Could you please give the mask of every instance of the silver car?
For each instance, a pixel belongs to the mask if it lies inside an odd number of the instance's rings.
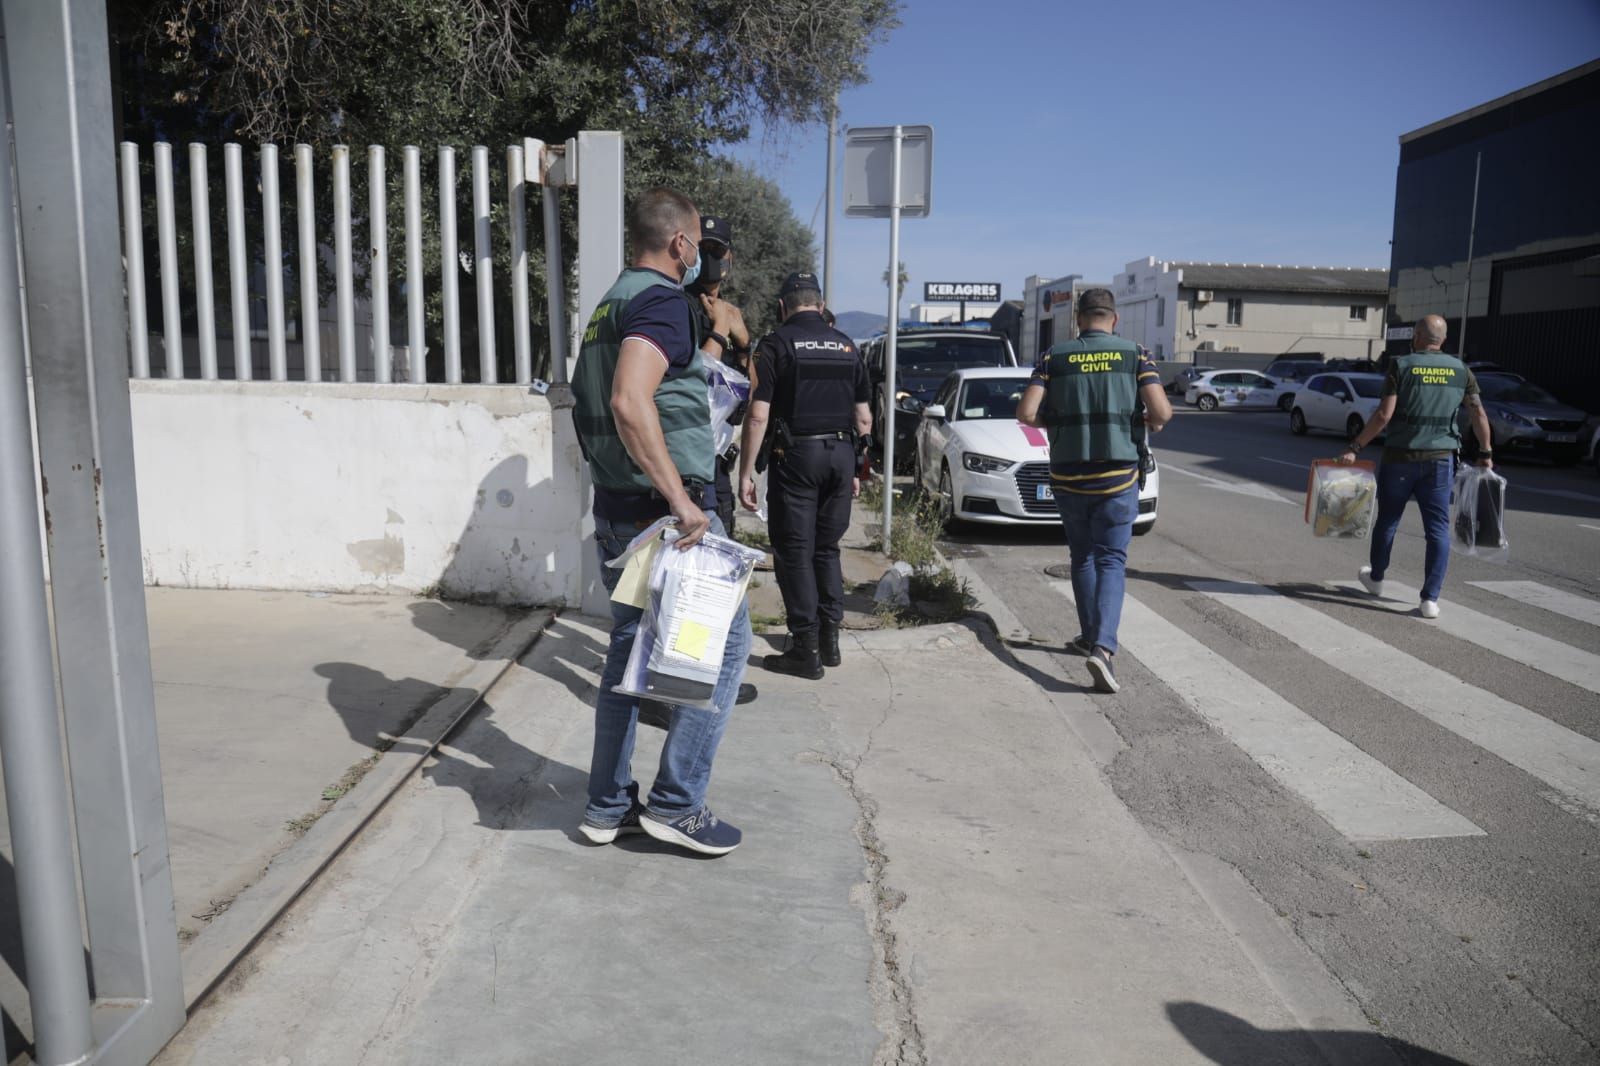
[[[1577,462],[1584,455],[1580,434],[1587,419],[1586,412],[1563,403],[1539,386],[1504,375],[1486,373],[1478,378],[1483,406],[1488,417],[1496,458],[1531,456],[1547,458],[1560,466]],[[1472,433],[1467,412],[1464,408],[1459,418],[1464,449],[1469,459],[1477,448],[1476,436]]]

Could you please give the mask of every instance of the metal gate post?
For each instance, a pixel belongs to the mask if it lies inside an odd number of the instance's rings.
[[[17,885],[17,895],[36,1061],[45,1066],[83,1061],[92,1049],[88,984],[77,905],[77,876],[59,725],[42,556],[38,536],[39,515],[27,383],[9,145],[0,141],[0,280],[0,588],[7,590],[0,608],[0,747]],[[5,78],[0,73],[0,101],[5,94]]]
[[[581,348],[581,333],[593,312],[624,267],[623,220],[623,138],[619,131],[582,131],[577,135],[578,233],[578,308],[569,318],[572,327],[569,366]]]
[[[127,318],[122,300],[105,298],[123,289],[105,0],[2,0],[14,104],[16,158],[41,464],[44,480],[54,615],[96,1013],[99,1063],[145,1063],[183,1023],[184,1009],[159,761],[138,524],[129,390]]]

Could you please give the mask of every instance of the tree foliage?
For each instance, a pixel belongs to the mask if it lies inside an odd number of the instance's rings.
[[[758,121],[772,134],[823,119],[839,89],[865,81],[867,54],[896,24],[898,0],[799,0],[784,6],[762,0],[265,0],[108,0],[109,16],[120,65],[120,137],[147,145],[154,140],[307,143],[317,149],[320,169],[334,143],[352,145],[358,206],[365,195],[361,145],[389,146],[391,223],[400,221],[399,146],[423,147],[425,204],[437,204],[435,145],[491,145],[498,234],[505,186],[503,146],[532,135],[557,144],[585,129],[619,129],[625,136],[627,193],[662,183],[683,187],[708,211],[720,211],[736,221],[739,250],[732,290],[761,321],[783,274],[813,261],[810,238],[774,186],[747,168],[713,160],[717,148],[744,140]],[[471,250],[467,151],[460,150],[460,248]],[[529,252],[536,291],[544,271],[537,236]],[[438,233],[430,222],[426,261],[437,264]],[[430,291],[430,322],[438,323],[437,278]],[[319,193],[318,214],[327,216],[327,196]],[[292,171],[285,169],[285,193],[292,196]],[[534,292],[532,306],[543,308],[542,291]],[[470,293],[472,279],[462,275],[462,293]],[[502,247],[494,269],[506,269]]]

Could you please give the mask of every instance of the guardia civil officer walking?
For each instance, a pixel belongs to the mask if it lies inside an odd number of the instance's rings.
[[[852,498],[859,493],[858,452],[871,428],[869,378],[853,340],[826,324],[820,283],[813,273],[791,273],[779,290],[780,327],[762,339],[756,350],[757,382],[745,421],[741,461],[741,497],[748,510],[757,508],[753,466],[771,419],[771,457],[768,469],[769,528],[790,638],[787,650],[764,659],[768,670],[813,679],[823,677],[823,667],[840,665],[839,628],[843,615],[843,584],[838,544],[849,525]]]
[[[1055,345],[1041,357],[1017,411],[1020,422],[1046,429],[1050,444],[1051,484],[1069,545],[1073,591],[1081,631],[1072,646],[1088,655],[1088,667],[1097,691],[1115,693],[1119,687],[1112,665],[1124,595],[1126,556],[1138,510],[1142,457],[1135,427],[1158,431],[1171,419],[1171,409],[1154,364],[1141,357],[1139,346],[1113,334],[1119,320],[1112,292],[1098,287],[1081,293],[1076,313],[1079,337]]]
[[[1463,406],[1467,407],[1479,445],[1478,466],[1492,468],[1492,436],[1475,377],[1459,358],[1442,351],[1448,328],[1442,315],[1426,315],[1413,328],[1412,353],[1390,360],[1378,409],[1338,460],[1345,464],[1354,462],[1359,451],[1381,434],[1388,433],[1377,474],[1377,513],[1370,548],[1370,563],[1359,571],[1358,578],[1369,593],[1381,597],[1395,536],[1407,502],[1415,497],[1422,515],[1426,539],[1425,572],[1418,609],[1423,618],[1438,618],[1439,600],[1449,561],[1449,508],[1454,479],[1455,454],[1460,444],[1457,416]]]
[[[692,282],[701,268],[701,219],[692,201],[671,189],[655,188],[641,195],[628,220],[634,259],[602,299],[588,323],[573,377],[574,421],[593,484],[596,539],[602,564],[619,556],[637,533],[669,513],[679,520],[679,549],[693,546],[708,532],[723,532],[721,521],[705,511],[714,468],[707,376],[684,283]],[[595,844],[611,843],[621,832],[641,832],[700,853],[723,855],[740,844],[741,831],[714,816],[704,802],[713,760],[730,717],[745,668],[751,637],[747,604],[741,604],[730,628],[710,709],[674,707],[653,786],[643,802],[630,767],[637,724],[638,700],[615,691],[631,654],[642,610],[612,601],[612,630],[596,702],[594,743],[582,833]],[[607,590],[615,588],[621,572],[601,565]]]

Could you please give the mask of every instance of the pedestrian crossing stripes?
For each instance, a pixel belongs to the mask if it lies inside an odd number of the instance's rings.
[[[1525,708],[1465,682],[1374,637],[1258,584],[1223,581],[1192,581],[1187,584],[1268,628],[1351,678],[1401,704],[1542,781],[1585,810],[1600,812],[1600,743]]]
[[[1474,587],[1595,626],[1600,626],[1600,602],[1588,599],[1532,581],[1478,581],[1467,583]]]
[[[1353,841],[1368,841],[1482,835],[1484,830],[1444,805],[1260,683],[1131,596],[1125,597],[1120,642],[1199,714],[1288,789],[1302,796],[1334,829]],[[1061,582],[1054,587],[1071,600],[1071,584]]]
[[[1600,656],[1451,602],[1445,605],[1439,618],[1429,624],[1456,637],[1592,692],[1600,693]],[[1332,587],[1360,594],[1365,602],[1400,613],[1415,613],[1419,597],[1417,590],[1386,577],[1384,585],[1388,599],[1371,600],[1357,582],[1335,582]]]

